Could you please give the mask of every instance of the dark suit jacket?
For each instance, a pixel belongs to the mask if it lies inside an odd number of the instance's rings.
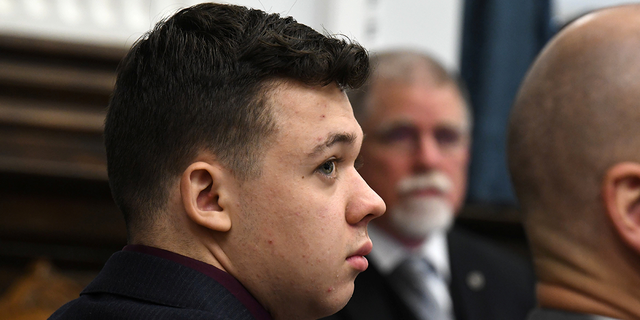
[[[450,290],[456,320],[523,320],[534,306],[534,277],[531,267],[526,263],[479,238],[479,237],[454,227],[448,236],[451,276]],[[326,319],[339,320],[411,320],[416,318],[410,309],[398,296],[387,281],[372,263],[369,268],[356,278],[354,294],[345,308],[336,314]]]
[[[103,269],[90,285],[85,288],[80,297],[66,304],[49,318],[52,319],[205,319],[248,320],[254,319],[246,307],[229,292],[226,288],[209,276],[175,262],[150,255],[134,252],[121,251],[116,253],[108,260]]]
[[[538,308],[531,312],[527,320],[596,320],[613,319],[601,316],[586,314],[582,314],[559,310]]]

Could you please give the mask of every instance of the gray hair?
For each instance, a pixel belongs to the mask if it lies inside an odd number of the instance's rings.
[[[457,75],[446,70],[441,63],[429,55],[418,51],[408,50],[393,50],[370,55],[370,62],[373,70],[366,84],[359,89],[348,91],[348,96],[353,108],[356,119],[362,124],[366,119],[368,111],[367,101],[371,87],[376,83],[380,81],[387,81],[400,83],[404,83],[408,85],[421,81],[431,84],[434,88],[450,84],[455,85],[463,100],[469,126],[472,124],[472,114],[466,88]]]

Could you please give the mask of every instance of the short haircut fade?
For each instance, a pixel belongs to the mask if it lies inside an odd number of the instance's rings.
[[[207,3],[183,9],[164,21],[136,42],[119,66],[117,81],[109,106],[105,124],[105,143],[107,152],[109,181],[115,201],[123,213],[130,232],[131,224],[144,225],[154,220],[154,213],[166,204],[169,183],[179,176],[202,150],[209,151],[241,181],[260,175],[261,153],[277,129],[265,99],[271,81],[282,79],[296,81],[309,85],[324,85],[335,83],[342,88],[357,88],[365,82],[369,72],[368,54],[360,45],[345,40],[323,35],[291,18],[239,6]]]

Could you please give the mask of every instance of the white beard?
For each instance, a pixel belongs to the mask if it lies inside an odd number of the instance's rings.
[[[454,218],[454,207],[447,201],[446,196],[453,189],[453,184],[446,174],[438,170],[428,172],[408,177],[400,181],[396,187],[400,198],[400,202],[389,209],[390,219],[393,228],[400,234],[406,237],[416,239],[424,239],[434,232],[439,231],[445,232],[452,226]],[[439,191],[440,195],[421,196],[413,195],[413,193],[422,191],[432,189]]]
[[[453,208],[445,198],[437,196],[427,196],[421,197],[408,198],[390,209],[390,221],[394,228],[401,234],[410,238],[418,239],[422,239],[427,237],[434,232],[438,231],[447,232],[453,224],[454,218]]]

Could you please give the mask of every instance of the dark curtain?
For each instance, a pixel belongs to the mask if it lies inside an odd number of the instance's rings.
[[[474,117],[472,156],[469,174],[468,202],[472,204],[495,204],[508,205],[517,203],[511,185],[506,162],[506,127],[510,108],[518,88],[529,66],[552,34],[554,30],[550,17],[550,0],[465,0],[464,13],[461,62],[461,75],[468,88]]]

